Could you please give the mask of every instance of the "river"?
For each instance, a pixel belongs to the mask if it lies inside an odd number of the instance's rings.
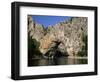
[[[31,62],[27,62],[30,64],[28,64],[29,68],[31,66],[46,66],[59,65],[71,65],[84,64],[88,64],[88,59],[85,57],[63,57],[59,58],[51,59],[37,58],[33,58],[29,61]]]

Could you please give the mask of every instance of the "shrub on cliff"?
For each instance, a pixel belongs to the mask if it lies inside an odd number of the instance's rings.
[[[79,53],[78,51],[78,56],[82,56],[81,57],[89,55],[88,54],[88,49],[87,51],[88,47],[88,37],[85,33],[83,37],[83,41],[85,45],[81,47],[83,48],[82,49]]]

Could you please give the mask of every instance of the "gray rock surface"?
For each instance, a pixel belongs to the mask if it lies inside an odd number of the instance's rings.
[[[85,45],[83,41],[83,36],[86,35],[87,35],[87,29],[88,29],[87,25],[88,27],[87,23],[88,19],[85,17],[74,17],[67,21],[61,22],[57,24],[56,24],[53,26],[48,26],[48,29],[45,29],[43,25],[35,23],[35,22],[32,18],[32,16],[28,16],[28,33],[31,38],[32,36],[32,39],[36,39],[39,43],[40,41],[40,44],[39,49],[41,53],[46,54],[49,50],[57,45],[56,42],[60,42],[59,46],[58,44],[58,49],[63,53],[69,53],[65,55],[73,56],[77,56],[78,52],[82,50],[82,46]]]
[[[37,39],[35,40],[40,41],[40,39],[44,36],[45,32],[45,30],[43,26],[43,25],[35,23],[35,22],[32,18],[32,16],[28,16],[28,33],[31,38],[32,36],[32,39]]]

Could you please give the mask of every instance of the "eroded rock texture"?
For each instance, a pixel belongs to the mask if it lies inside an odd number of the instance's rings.
[[[38,48],[40,52],[44,55],[48,55],[48,56],[51,54],[46,54],[49,52],[53,54],[54,56],[54,53],[58,52],[58,51],[62,53],[61,55],[63,54],[71,56],[77,56],[78,52],[82,51],[83,46],[87,45],[85,44],[83,39],[85,34],[87,37],[87,18],[85,17],[74,17],[69,20],[62,22],[59,23],[53,26],[49,26],[46,30],[43,25],[35,23],[35,22],[32,18],[32,16],[28,16],[28,36],[32,38],[33,39],[37,39],[35,40],[39,42],[39,44]]]

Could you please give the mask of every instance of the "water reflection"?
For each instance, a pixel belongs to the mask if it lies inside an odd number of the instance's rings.
[[[76,58],[64,57],[60,57],[62,58],[49,59],[39,58],[35,59],[37,58],[34,59],[34,58],[30,60],[30,64],[29,62],[28,66],[44,66],[57,65],[68,65],[81,64],[87,64],[88,62],[86,58]]]

